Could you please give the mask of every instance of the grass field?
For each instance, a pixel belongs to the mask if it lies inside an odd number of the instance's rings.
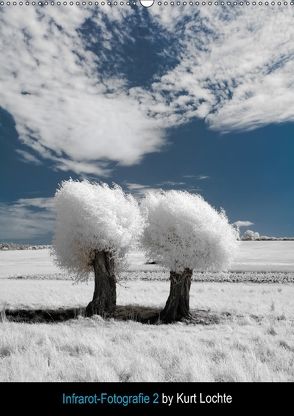
[[[229,271],[236,272],[240,271],[243,272],[294,272],[294,241],[242,241],[240,244],[240,250],[235,260]],[[66,274],[55,265],[49,249],[42,250],[30,250],[0,251],[0,278],[7,278],[13,276],[49,276],[54,277]],[[157,265],[146,265],[146,259],[141,252],[134,251],[129,256],[129,271],[158,271],[163,269]]]
[[[183,322],[171,325],[150,325],[138,323],[131,319],[143,307],[152,311],[163,307],[169,291],[166,273],[151,265],[146,265],[140,253],[133,254],[130,270],[122,276],[117,289],[120,314],[115,319],[107,320],[97,317],[90,319],[82,316],[62,322],[37,323],[10,322],[5,315],[9,311],[23,312],[37,309],[50,310],[84,307],[91,298],[94,282],[74,284],[54,266],[46,250],[15,252],[0,252],[0,304],[2,312],[2,322],[0,326],[0,381],[294,381],[294,284],[285,277],[293,275],[293,246],[280,242],[273,247],[271,242],[263,242],[258,256],[250,241],[240,257],[243,269],[239,283],[193,281],[191,291],[191,308],[199,320],[199,324]],[[254,281],[261,273],[271,278],[260,284],[247,281],[251,275]],[[266,270],[261,270],[262,260],[266,266]],[[272,260],[265,251],[268,246]],[[288,271],[284,271],[287,263]]]

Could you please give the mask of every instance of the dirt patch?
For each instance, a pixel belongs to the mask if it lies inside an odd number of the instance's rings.
[[[6,319],[10,321],[22,323],[50,323],[61,322],[76,318],[80,316],[84,316],[84,308],[70,308],[66,309],[61,308],[57,309],[19,309],[11,310],[13,309],[8,309],[2,312],[2,318]]]
[[[8,321],[20,323],[46,323],[51,324],[75,319],[86,316],[85,308],[59,308],[57,309],[7,309],[2,311],[1,316],[2,321],[6,320]],[[117,306],[113,315],[103,317],[106,319],[110,318],[123,321],[131,320],[146,324],[161,324],[160,317],[160,309],[156,308],[133,305]],[[217,314],[207,310],[199,310],[191,310],[191,317],[182,321],[182,323],[189,325],[209,325],[218,324],[232,318],[230,313]]]

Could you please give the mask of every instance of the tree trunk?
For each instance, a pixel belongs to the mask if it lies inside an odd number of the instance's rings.
[[[160,314],[160,319],[162,322],[169,323],[181,320],[183,318],[190,318],[189,305],[189,295],[193,270],[186,268],[182,273],[170,272],[170,293],[168,298],[164,309]]]
[[[114,272],[114,262],[111,256],[110,252],[101,251],[101,252],[96,251],[93,263],[94,272],[95,276],[95,285],[93,299],[88,305],[86,309],[86,315],[89,316],[96,314],[103,316],[107,316],[111,315],[114,311],[116,306],[116,280]]]

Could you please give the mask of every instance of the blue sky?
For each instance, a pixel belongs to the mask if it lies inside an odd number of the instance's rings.
[[[244,229],[251,228],[265,235],[294,236],[293,202],[294,98],[294,35],[292,10],[264,8],[236,12],[231,8],[174,9],[155,6],[147,10],[137,7],[111,8],[30,8],[24,19],[20,8],[2,10],[0,16],[0,37],[4,38],[0,71],[0,241],[50,242],[54,223],[52,197],[59,182],[67,178],[99,180],[118,183],[127,190],[141,196],[146,190],[154,188],[186,190],[199,193],[215,207],[225,209],[231,222],[244,221]]]

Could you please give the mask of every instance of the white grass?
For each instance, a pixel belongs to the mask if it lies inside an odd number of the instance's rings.
[[[221,317],[220,323],[211,325],[189,325],[182,323],[171,325],[145,325],[130,321],[103,320],[97,317],[92,319],[81,318],[57,324],[29,324],[8,322],[4,319],[0,326],[0,381],[294,381],[294,283],[270,283],[264,284],[242,283],[193,282],[191,289],[191,308],[204,310]],[[51,280],[47,278],[60,273],[53,266],[46,250],[37,251],[0,252],[0,309],[23,309],[72,307],[85,306],[92,297],[93,282],[74,285],[68,280]],[[147,275],[152,277],[152,266],[143,265],[141,253],[133,253],[132,267],[137,272],[129,272],[128,277],[136,276],[136,280],[121,280],[117,288],[119,305],[133,305],[163,307],[168,294],[169,286],[168,281],[138,280],[138,276]],[[269,254],[263,249],[255,259],[254,242],[248,242],[243,246],[251,256],[251,264],[264,261],[271,256],[271,261],[281,264],[292,261],[291,247],[283,242],[271,252],[272,242],[255,242],[269,248]],[[4,279],[8,276],[25,275],[25,271],[34,276],[44,274],[46,280]],[[148,273],[140,274],[141,267],[147,267]],[[248,267],[250,257],[244,260]],[[270,261],[266,264],[268,269],[272,267]]]
[[[207,309],[219,316],[224,312],[231,312],[231,316],[215,325],[188,325],[179,323],[172,325],[144,325],[130,321],[126,322],[110,320],[81,318],[61,324],[18,324],[4,321],[0,326],[0,381],[294,381],[294,335],[293,304],[294,285],[271,284],[267,285],[193,282],[191,293],[191,308]],[[9,280],[4,293],[1,289],[1,304],[7,308],[25,308],[77,306],[85,305],[91,297],[93,287],[85,284],[73,285],[68,281],[25,281]],[[125,305],[163,306],[168,292],[168,282],[142,281],[127,281],[118,286],[118,304]],[[2,285],[8,280],[1,280]]]
[[[72,321],[66,324],[47,325],[41,324],[37,325],[4,323],[0,326],[0,381],[7,381],[294,381],[293,357],[294,347],[294,322],[281,321],[274,318],[264,320],[262,324],[244,318],[224,324],[205,327],[200,325],[191,327],[184,324],[164,326],[148,326],[132,322],[125,322],[104,321],[98,318]]]
[[[253,271],[294,272],[294,241],[242,241],[240,244],[240,250],[230,270],[233,271]],[[13,276],[53,275],[66,274],[55,265],[48,249],[43,250],[18,250],[0,251],[0,278],[5,278]],[[143,253],[136,251],[129,254],[129,270],[134,271],[148,271],[163,270],[159,265],[146,265],[146,259]]]
[[[271,312],[273,302],[276,315],[284,315],[289,318],[294,317],[294,284],[267,284],[241,283],[193,282],[191,287],[190,304],[192,309],[208,309],[217,313],[226,312],[241,314],[268,316]],[[43,308],[78,307],[87,305],[91,298],[93,291],[93,284],[82,283],[74,284],[69,281],[31,280],[2,280],[0,282],[0,308],[12,309],[23,308],[32,309]],[[157,307],[163,307],[168,295],[169,283],[158,281],[122,281],[117,285],[118,305],[135,305]]]
[[[4,278],[12,276],[30,275],[43,274],[51,275],[62,272],[54,263],[53,259],[50,255],[50,249],[43,249],[41,250],[16,250],[0,251],[0,278]]]
[[[231,269],[234,271],[274,271],[289,272],[294,271],[294,241],[242,241],[238,255]]]

